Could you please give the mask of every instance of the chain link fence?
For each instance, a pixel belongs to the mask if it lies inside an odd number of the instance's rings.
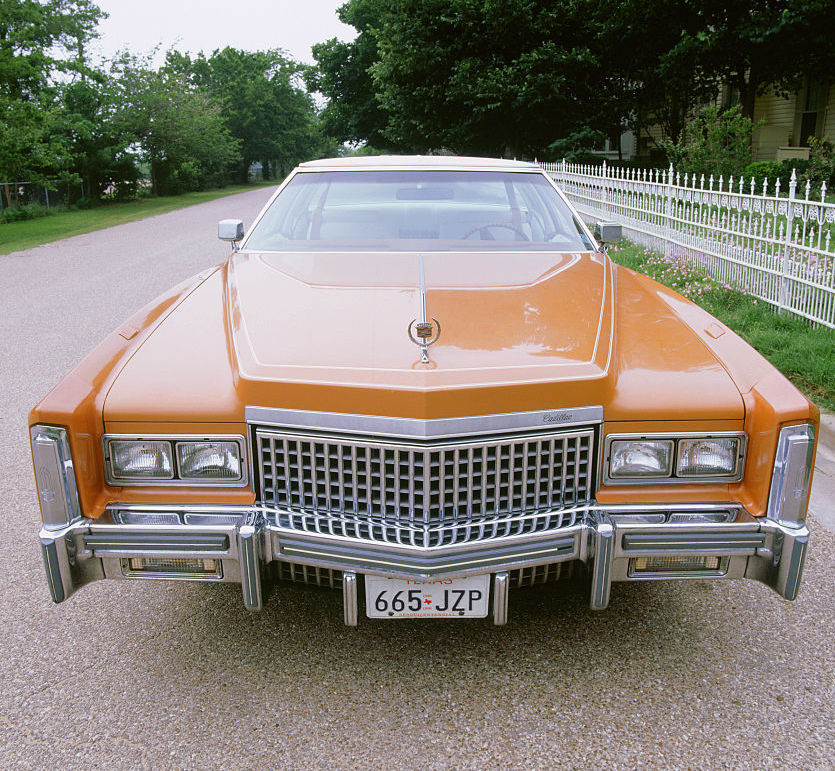
[[[76,203],[85,198],[84,183],[42,182],[6,182],[0,181],[0,219],[8,219],[27,218],[14,216],[14,212],[29,212],[34,215],[34,210],[41,208],[47,210],[64,207]]]

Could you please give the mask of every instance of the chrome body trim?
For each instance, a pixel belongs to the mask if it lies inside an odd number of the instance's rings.
[[[604,513],[597,521],[593,533],[595,547],[592,571],[590,605],[591,609],[604,609],[608,606],[611,586],[611,566],[614,543],[615,529],[608,517]]]
[[[179,553],[190,554],[199,553],[209,555],[222,554],[228,551],[229,539],[227,535],[210,533],[206,534],[185,532],[181,533],[156,533],[152,536],[145,532],[135,533],[103,532],[105,533],[89,533],[82,536],[82,543],[85,549],[110,556],[135,556],[135,551],[144,553],[155,551],[165,552],[169,556]]]
[[[293,410],[268,407],[248,407],[244,408],[246,422],[252,425],[288,429],[333,432],[374,437],[425,440],[451,439],[486,434],[519,432],[571,427],[600,423],[603,419],[603,406],[591,406],[568,409],[559,409],[433,419],[426,420],[369,415]]]
[[[58,548],[56,540],[50,537],[45,537],[42,535],[40,540],[44,565],[51,596],[54,603],[60,603],[65,599],[67,595],[65,591],[61,568],[59,562]]]
[[[497,626],[502,626],[506,624],[508,619],[508,599],[510,580],[508,571],[501,571],[494,574],[493,579],[493,623]]]
[[[343,600],[343,610],[344,622],[346,626],[356,627],[358,624],[358,600],[357,577],[356,573],[352,571],[344,571],[342,580]]]
[[[260,535],[259,518],[256,512],[249,512],[237,532],[241,567],[242,589],[245,608],[252,610],[260,610],[263,606],[261,583],[261,570],[262,560],[260,552]]]
[[[272,550],[276,558],[286,561],[332,568],[354,570],[377,575],[425,579],[446,576],[460,576],[478,574],[501,568],[517,568],[529,565],[551,563],[573,558],[582,550],[578,543],[584,526],[575,525],[565,534],[531,538],[494,539],[452,547],[413,547],[398,545],[371,544],[358,539],[300,534],[268,524],[267,529]]]
[[[558,566],[579,561],[588,564],[591,574],[591,608],[607,607],[612,582],[690,578],[751,578],[765,583],[786,599],[795,599],[800,585],[809,535],[808,528],[787,527],[772,519],[751,517],[739,504],[705,504],[603,505],[591,501],[571,523],[545,532],[433,547],[406,546],[299,531],[276,524],[275,512],[260,506],[214,506],[114,505],[98,520],[80,519],[60,531],[41,529],[40,538],[52,601],[60,602],[85,583],[105,577],[135,579],[152,576],[123,576],[119,560],[131,557],[211,558],[222,561],[219,581],[241,583],[245,607],[255,610],[263,606],[262,573],[268,564],[295,565],[301,571],[330,576],[330,585],[343,585],[346,624],[359,612],[354,605],[359,573],[405,578],[450,577],[490,573],[494,575],[493,621],[506,619],[503,595],[511,581],[506,576],[548,565]],[[629,565],[641,555],[658,557],[719,556],[722,570],[636,574]],[[732,521],[668,521],[683,514],[695,516],[727,515]],[[185,574],[165,577],[182,580],[207,580]],[[635,517],[653,518],[653,522],[635,521]],[[166,524],[148,524],[158,518]]]

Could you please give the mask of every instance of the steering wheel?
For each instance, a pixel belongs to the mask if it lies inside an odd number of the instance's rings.
[[[482,232],[482,240],[495,240],[495,237],[488,231],[493,228],[502,228],[510,230],[520,236],[523,241],[530,241],[530,238],[519,228],[512,224],[500,222],[498,223],[487,223],[474,227],[461,236],[461,240],[465,240],[477,232]]]

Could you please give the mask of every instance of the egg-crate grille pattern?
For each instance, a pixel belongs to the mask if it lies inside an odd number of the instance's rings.
[[[380,542],[425,547],[447,545],[543,531],[574,524],[577,511],[592,498],[594,429],[425,445],[289,433],[268,429],[256,429],[256,449],[262,502],[274,510],[279,524],[294,529]]]
[[[510,581],[510,588],[519,588],[549,583],[572,578],[574,562],[561,562],[522,568],[510,571],[509,575]]]
[[[277,562],[277,576],[279,580],[297,582],[331,588],[342,588],[342,571],[339,570],[286,562]]]

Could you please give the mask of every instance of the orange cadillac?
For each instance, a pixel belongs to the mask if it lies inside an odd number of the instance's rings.
[[[817,409],[753,349],[697,306],[649,279],[612,264],[603,243],[619,239],[619,227],[602,222],[594,236],[548,177],[532,164],[482,159],[384,157],[318,161],[301,165],[285,181],[245,236],[241,221],[223,220],[218,233],[234,245],[229,261],[170,291],[113,332],[30,413],[31,443],[43,521],[40,537],[49,589],[56,603],[96,579],[164,579],[240,583],[246,607],[259,609],[268,588],[289,579],[342,588],[346,624],[359,618],[485,618],[506,623],[510,588],[561,578],[576,568],[587,577],[592,608],[607,607],[612,581],[753,578],[790,600],[798,593],[808,538],[805,520],[818,419]]]

